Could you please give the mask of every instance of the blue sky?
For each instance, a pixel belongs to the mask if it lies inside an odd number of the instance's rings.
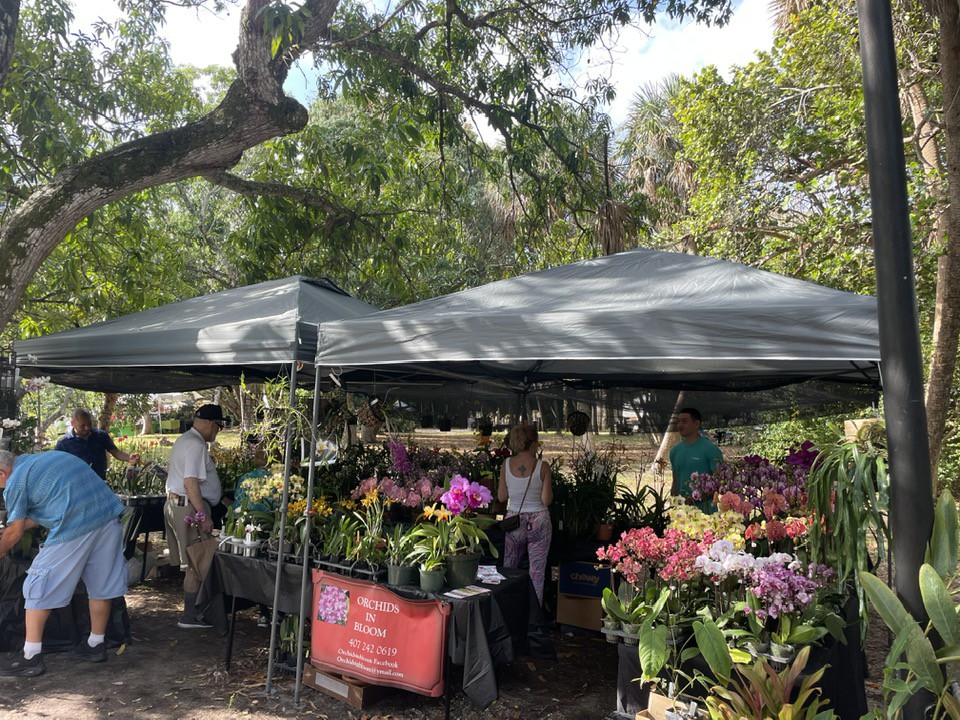
[[[725,28],[709,28],[692,23],[660,22],[647,29],[628,29],[619,33],[609,52],[594,50],[579,66],[583,78],[592,74],[602,74],[611,78],[617,89],[617,98],[607,110],[617,123],[624,121],[634,94],[646,84],[656,82],[670,73],[690,75],[708,65],[716,65],[724,74],[732,64],[742,65],[751,60],[757,50],[769,49],[773,40],[768,0],[736,0],[732,21]],[[204,11],[170,8],[164,34],[170,44],[174,62],[204,67],[211,64],[232,65],[231,54],[236,47],[240,8],[234,8],[220,17]],[[117,13],[113,0],[73,0],[78,24],[87,25],[98,16],[111,17]],[[294,71],[288,81],[288,91],[302,99],[310,99],[310,74]]]

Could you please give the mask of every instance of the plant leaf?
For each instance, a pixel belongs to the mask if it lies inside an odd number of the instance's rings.
[[[953,497],[949,491],[944,491],[939,498],[935,509],[933,529],[930,542],[926,555],[926,561],[932,565],[942,579],[950,578],[956,571],[958,562],[958,523],[957,510]]]
[[[667,629],[664,625],[652,627],[653,619],[652,617],[642,623],[639,633],[639,655],[643,681],[653,680],[663,668],[667,659],[667,649],[666,645]]]
[[[932,565],[924,563],[920,569],[919,580],[921,594],[926,611],[936,630],[947,645],[956,645],[960,640],[958,630],[958,620],[952,598],[939,573]]]
[[[711,670],[720,682],[725,683],[730,679],[733,663],[729,650],[722,632],[713,621],[707,620],[703,622],[694,622],[693,627],[697,645]]]
[[[859,574],[860,582],[872,604],[885,623],[895,635],[898,635],[911,625],[916,625],[916,622],[890,588],[869,572],[861,571]]]

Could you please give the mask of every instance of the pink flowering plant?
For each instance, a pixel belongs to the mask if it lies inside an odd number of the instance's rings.
[[[184,516],[184,522],[187,527],[200,527],[208,518],[207,514],[202,511],[196,511],[198,512],[188,514]]]
[[[834,577],[833,570],[815,563],[805,564],[795,555],[786,552],[757,557],[736,547],[727,540],[719,540],[695,560],[695,565],[714,586],[713,602],[709,613],[725,631],[728,637],[739,642],[756,642],[768,636],[781,645],[804,645],[819,641],[829,632],[839,639],[842,635],[843,622],[834,610],[835,598],[824,592]]]
[[[416,541],[415,553],[419,556],[424,554],[427,548],[442,551],[449,555],[466,555],[481,552],[481,543],[486,543],[491,555],[498,557],[498,551],[490,542],[485,530],[494,522],[492,518],[475,516],[475,512],[492,502],[492,494],[488,488],[457,473],[450,481],[449,488],[440,498],[443,507],[428,506],[421,517],[422,522],[412,531]]]
[[[767,518],[789,514],[802,514],[806,507],[807,494],[806,489],[808,474],[819,453],[810,441],[806,441],[800,447],[792,449],[781,462],[775,463],[758,455],[747,455],[739,461],[720,463],[713,473],[702,473],[691,475],[691,495],[695,501],[717,499],[728,509],[733,509],[748,517],[755,511],[760,512]]]
[[[366,480],[351,493],[354,500],[364,496],[372,489],[376,488],[390,501],[407,508],[417,508],[439,500],[445,481],[458,471],[460,466],[452,454],[405,444],[397,439],[386,443],[390,464],[385,467],[381,466],[374,475]]]

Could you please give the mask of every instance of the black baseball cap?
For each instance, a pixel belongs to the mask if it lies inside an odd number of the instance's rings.
[[[224,418],[221,406],[216,404],[206,404],[197,409],[194,418],[215,421],[222,423],[224,422]]]

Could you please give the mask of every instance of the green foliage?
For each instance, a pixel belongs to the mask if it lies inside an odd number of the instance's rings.
[[[808,479],[808,508],[816,518],[829,518],[831,531],[828,535],[819,521],[812,522],[807,535],[811,559],[828,565],[836,571],[838,587],[842,590],[851,579],[856,583],[861,606],[861,624],[865,627],[867,619],[863,592],[859,585],[859,571],[871,571],[886,558],[890,535],[887,519],[889,508],[889,484],[884,437],[876,441],[871,436],[878,431],[872,426],[866,426],[854,442],[848,442],[837,429],[839,438],[831,448],[823,448]]]
[[[836,443],[837,437],[836,426],[842,425],[843,419],[839,416],[808,419],[793,419],[770,423],[761,427],[750,441],[749,454],[755,454],[775,460],[783,459],[793,447],[798,447],[804,440],[810,440],[818,448],[830,448]]]
[[[615,534],[632,528],[651,527],[657,534],[662,536],[667,520],[666,510],[667,492],[652,485],[640,485],[636,490],[620,487],[612,509],[609,514],[609,518],[614,525]]]
[[[587,538],[594,534],[598,526],[608,515],[613,507],[617,491],[618,475],[625,469],[622,446],[612,445],[604,450],[582,452],[575,455],[567,472],[562,472],[559,461],[551,462],[552,482],[554,498],[550,508],[553,521],[558,530],[573,538]]]
[[[934,530],[927,552],[927,562],[922,565],[919,574],[919,584],[924,611],[930,620],[923,625],[909,613],[895,593],[880,579],[868,572],[860,572],[860,581],[871,604],[894,635],[884,672],[884,693],[887,703],[886,716],[891,719],[899,717],[906,702],[922,688],[935,695],[936,703],[929,717],[960,719],[960,706],[944,673],[950,671],[949,680],[956,680],[956,664],[960,659],[960,618],[954,597],[957,575],[958,539],[957,535],[958,517],[956,504],[951,494],[946,490],[936,505]],[[934,631],[944,645],[938,649],[931,639]]]

